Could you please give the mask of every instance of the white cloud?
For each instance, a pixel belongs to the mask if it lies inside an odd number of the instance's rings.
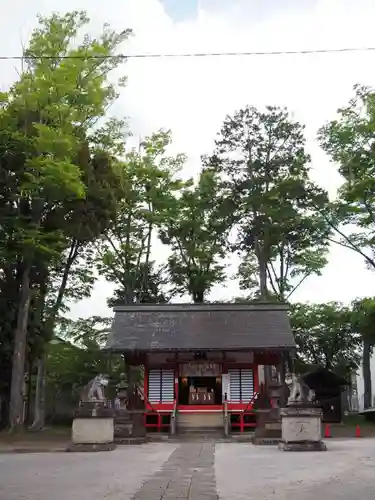
[[[114,108],[116,112],[130,117],[130,124],[135,134],[145,135],[160,127],[173,129],[174,149],[189,154],[187,169],[190,175],[199,171],[200,155],[210,150],[225,115],[245,105],[283,104],[289,107],[297,118],[306,124],[309,149],[313,157],[314,177],[319,183],[332,191],[338,186],[338,177],[317,145],[315,139],[317,127],[334,116],[336,108],[348,101],[353,85],[358,82],[373,85],[375,81],[371,52],[280,56],[130,59],[122,69],[129,77],[129,84]],[[65,0],[63,10],[86,9],[91,16],[93,33],[104,22],[108,22],[116,29],[133,28],[136,35],[123,49],[129,53],[156,53],[258,51],[317,49],[353,46],[375,46],[375,36],[372,24],[375,6],[370,0],[345,1],[339,0],[308,2],[309,7],[291,7],[260,15],[255,7],[244,7],[244,1],[220,2],[220,9],[214,10],[214,3],[201,2],[199,14],[195,20],[175,23],[168,17],[157,0],[108,0],[104,3],[85,0]],[[299,300],[348,300],[357,295],[372,294],[374,276],[365,267],[362,258],[335,246],[323,277],[307,280],[294,297]],[[0,20],[1,33],[8,42],[1,47],[4,55],[20,54],[20,32],[24,41],[35,21],[36,12],[47,14],[54,10],[61,11],[61,3],[55,0],[19,0]],[[88,315],[106,311],[105,302],[111,287],[100,282],[91,299],[74,306],[73,315]],[[15,76],[14,63],[2,61],[2,87],[10,83]],[[234,283],[214,289],[213,298],[224,299],[238,292]],[[162,248],[156,248],[161,259]]]

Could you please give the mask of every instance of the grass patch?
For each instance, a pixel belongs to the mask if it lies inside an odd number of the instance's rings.
[[[9,430],[4,430],[0,432],[0,442],[6,443],[25,442],[43,442],[64,441],[70,438],[71,432],[71,428],[63,426],[55,426],[53,427],[47,427],[40,431],[36,431],[32,432],[25,429],[18,431],[14,433],[10,433]]]
[[[375,422],[367,421],[364,417],[363,415],[353,413],[343,417],[343,422],[345,426],[349,426],[356,427],[354,426],[359,425],[362,427],[373,427],[375,430]]]

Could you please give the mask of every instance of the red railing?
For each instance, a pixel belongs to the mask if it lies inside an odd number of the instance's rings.
[[[231,411],[231,416],[238,416],[240,421],[236,422],[231,421],[230,425],[233,428],[239,427],[240,434],[241,433],[245,432],[245,428],[253,428],[257,426],[255,421],[250,422],[246,422],[245,417],[250,415],[255,417],[255,412],[252,408],[248,408],[254,403],[259,393],[254,393],[253,397],[249,401],[246,406],[244,410],[235,410]]]
[[[142,390],[138,386],[138,390],[140,394],[144,399],[146,403],[151,409],[147,409],[144,414],[144,422],[146,429],[151,428],[157,429],[157,432],[161,432],[161,428],[169,428],[171,424],[172,415],[172,411],[162,411],[155,408],[147,397]],[[151,417],[156,416],[158,420],[154,423],[150,423],[147,417]],[[163,423],[163,416],[170,417],[170,421],[166,423]],[[174,407],[176,403],[175,401]]]

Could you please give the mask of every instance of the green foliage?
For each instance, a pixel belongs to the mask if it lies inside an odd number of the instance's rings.
[[[375,302],[374,298],[364,298],[353,301],[352,308],[352,325],[353,331],[360,336],[363,350],[362,363],[362,370],[364,382],[364,407],[368,408],[372,406],[372,387],[371,364],[371,355],[372,355],[375,342],[375,332],[374,328],[375,324]]]
[[[231,203],[224,199],[219,192],[218,177],[212,170],[203,170],[196,184],[190,182],[171,198],[160,232],[161,241],[170,246],[172,253],[168,260],[171,279],[175,286],[175,292],[182,294],[187,291],[191,296],[194,302],[203,302],[206,295],[215,284],[222,282],[225,278],[223,258],[229,248],[227,244],[231,223]]]
[[[320,129],[319,134],[321,145],[331,158],[338,166],[338,170],[343,179],[343,183],[338,191],[337,198],[331,205],[325,216],[338,236],[337,243],[356,252],[363,257],[369,268],[375,268],[374,252],[375,232],[375,116],[375,92],[363,86],[355,86],[355,97],[350,101],[348,106],[338,110],[338,118],[332,121]]]
[[[76,321],[67,320],[60,325],[58,337],[48,344],[47,357],[47,386],[52,387],[57,391],[70,391],[77,398],[80,390],[92,379],[100,373],[107,373],[111,378],[118,379],[123,368],[121,356],[109,356],[100,349],[105,345],[111,318],[92,317],[85,319],[80,318]]]
[[[323,205],[327,202],[326,194],[309,180],[309,157],[305,150],[304,128],[297,122],[292,121],[286,109],[269,107],[263,112],[253,107],[246,107],[225,119],[219,138],[216,142],[216,152],[208,161],[211,168],[223,173],[223,186],[228,198],[234,202],[238,236],[235,247],[243,257],[243,262],[239,271],[242,288],[259,289],[262,296],[267,296],[270,291],[284,301],[307,275],[319,274],[326,263],[329,230],[326,221],[316,212],[316,204]]]
[[[352,329],[352,312],[350,308],[336,302],[330,302],[321,304],[292,304],[290,312],[291,323],[297,346],[297,356],[304,363],[317,365],[332,370],[341,376],[346,377],[359,367],[360,353],[359,348],[361,341],[361,336]]]
[[[100,256],[99,269],[109,281],[116,283],[119,287],[115,292],[115,296],[111,304],[121,301],[127,303],[151,301],[152,302],[164,302],[168,300],[163,287],[166,281],[163,267],[158,267],[151,259],[152,243],[156,228],[160,226],[170,202],[171,194],[181,186],[181,182],[177,176],[185,160],[183,154],[173,157],[167,156],[167,149],[171,141],[170,133],[162,130],[143,140],[142,151],[129,153],[122,164],[121,181],[121,189],[122,193],[117,212],[110,227],[103,236],[99,251]]]
[[[39,26],[32,34],[29,44],[24,53],[25,63],[19,79],[1,99],[0,116],[0,234],[2,245],[0,249],[0,293],[3,298],[10,290],[8,320],[0,331],[0,342],[15,346],[13,373],[14,386],[11,392],[18,397],[16,413],[20,414],[20,387],[25,354],[30,368],[35,356],[40,356],[45,342],[50,339],[59,313],[67,307],[67,300],[87,295],[93,283],[93,252],[92,243],[108,225],[116,209],[118,179],[117,164],[113,154],[120,151],[119,140],[126,130],[123,120],[104,120],[105,113],[117,96],[117,84],[108,83],[108,74],[123,60],[116,56],[117,47],[129,37],[131,31],[113,32],[106,24],[99,39],[84,36],[82,44],[75,43],[79,32],[90,21],[83,12],[73,12],[65,15],[54,14],[49,17],[39,17]],[[8,368],[10,361],[8,348],[3,360]],[[7,381],[9,385],[9,371],[6,367]]]

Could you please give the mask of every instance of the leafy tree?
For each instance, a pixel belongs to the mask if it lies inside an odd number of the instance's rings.
[[[108,226],[110,222],[115,215],[117,207],[117,185],[118,178],[109,157],[97,153],[91,158],[89,152],[85,157],[87,161],[81,165],[86,185],[86,196],[84,200],[76,201],[65,206],[65,217],[59,221],[59,226],[63,228],[67,249],[60,254],[54,266],[49,266],[49,281],[45,280],[44,287],[47,292],[41,307],[40,321],[42,337],[48,340],[52,338],[54,328],[60,312],[65,312],[67,301],[81,299],[89,296],[95,280],[94,271],[94,243]],[[39,430],[44,424],[44,397],[45,357],[42,343],[34,347],[33,354],[40,354],[38,361],[38,375],[37,379],[33,430]]]
[[[360,359],[359,347],[361,342],[361,336],[352,329],[352,313],[350,308],[336,302],[330,302],[321,304],[305,304],[299,303],[291,305],[290,315],[292,327],[297,346],[297,358],[304,363],[317,365],[336,372],[339,376],[348,377],[358,367]]]
[[[364,408],[369,408],[372,404],[372,389],[371,366],[370,361],[375,341],[375,301],[373,297],[354,300],[352,307],[352,316],[353,330],[355,333],[360,335],[363,349],[362,360],[362,368],[364,383]]]
[[[264,112],[252,107],[247,107],[226,118],[217,141],[215,154],[208,160],[211,168],[221,172],[224,190],[235,205],[236,227],[239,235],[235,246],[243,258],[239,271],[241,288],[259,289],[261,298],[267,298],[270,293],[285,301],[308,275],[320,273],[326,262],[329,228],[324,218],[317,213],[316,206],[327,203],[326,194],[309,180],[309,157],[305,150],[304,128],[300,123],[292,121],[286,109],[268,106]]]
[[[228,240],[231,224],[232,204],[220,194],[217,175],[211,170],[204,169],[195,185],[188,184],[171,199],[160,233],[161,241],[171,247],[172,253],[168,260],[170,276],[176,292],[182,294],[187,291],[191,296],[194,303],[201,303],[214,284],[222,282],[225,276],[223,259],[228,249]]]
[[[320,129],[319,134],[321,146],[338,166],[338,170],[343,179],[343,183],[338,191],[336,200],[332,203],[324,213],[326,219],[337,235],[332,241],[361,255],[370,269],[375,269],[375,258],[374,254],[375,242],[375,120],[375,93],[366,87],[356,85],[354,97],[347,106],[338,110],[338,118],[332,121]]]
[[[35,30],[24,54],[26,65],[18,81],[2,99],[0,145],[1,149],[2,186],[6,195],[2,202],[2,231],[6,232],[5,245],[1,254],[5,255],[4,268],[9,265],[9,259],[14,259],[8,277],[14,278],[14,267],[18,283],[15,288],[15,297],[19,293],[17,304],[17,318],[11,317],[10,323],[14,329],[13,366],[10,411],[10,423],[13,428],[22,423],[22,388],[30,305],[33,295],[31,277],[35,271],[44,276],[36,297],[43,302],[45,299],[50,266],[54,267],[59,260],[59,255],[69,252],[72,243],[72,228],[65,232],[72,213],[78,214],[80,200],[87,200],[88,192],[92,185],[93,157],[99,158],[99,148],[104,142],[115,149],[118,145],[118,134],[122,124],[113,120],[106,126],[93,129],[116,97],[116,88],[106,81],[107,75],[121,60],[114,55],[115,48],[129,36],[128,30],[118,34],[105,27],[101,39],[85,37],[83,43],[75,48],[71,48],[79,29],[90,21],[83,12],[75,12],[62,16],[55,14],[48,18],[39,17],[39,29]],[[44,319],[44,328],[50,336],[57,313],[62,301],[58,294],[56,304],[48,319]],[[91,169],[85,169],[81,154],[88,143]],[[112,138],[103,132],[110,130],[115,134]],[[91,199],[84,204],[87,215]],[[16,215],[12,222],[9,214]]]
[[[103,353],[102,348],[105,344],[112,318],[90,317],[91,318],[81,318],[75,321],[67,320],[62,321],[58,330],[59,335],[47,345],[47,371],[46,384],[50,393],[53,392],[55,399],[60,394],[71,394],[72,400],[77,403],[80,392],[85,385],[99,373],[105,373],[109,375],[110,379],[117,380],[124,369],[121,356],[108,355]]]
[[[337,193],[336,199],[323,214],[337,236],[330,240],[362,256],[369,269],[375,270],[375,179],[375,93],[369,88],[358,85],[354,87],[355,94],[348,105],[338,110],[338,117],[320,129],[319,136],[322,147],[328,154],[332,161],[336,163],[343,182]],[[363,370],[365,389],[365,407],[371,406],[371,381],[370,358],[373,343],[371,330],[372,326],[372,299],[364,299],[354,302],[354,325],[363,336]]]
[[[117,214],[110,227],[104,234],[99,250],[100,259],[98,263],[100,270],[109,281],[116,283],[119,287],[110,303],[113,305],[119,302],[130,304],[134,302],[164,302],[169,300],[162,287],[167,283],[163,266],[158,267],[152,259],[152,248],[153,238],[160,224],[171,197],[171,193],[179,189],[181,182],[176,176],[185,160],[184,156],[169,157],[166,152],[171,140],[169,132],[160,131],[143,140],[142,151],[134,151],[128,154],[122,166],[122,197],[119,203]]]

